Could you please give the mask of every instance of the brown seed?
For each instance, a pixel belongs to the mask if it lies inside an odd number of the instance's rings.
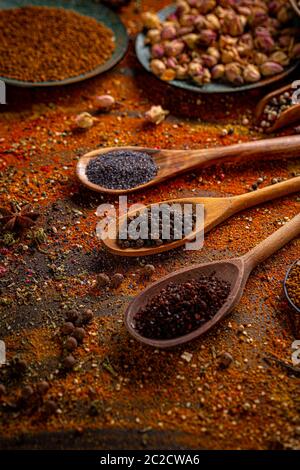
[[[66,356],[63,361],[63,365],[66,369],[71,370],[75,366],[76,362],[75,358],[71,354],[67,356]]]
[[[25,401],[26,401],[30,398],[31,398],[34,392],[33,388],[29,385],[28,385],[24,387],[23,387],[21,391],[21,398]]]
[[[44,394],[48,391],[49,387],[49,383],[46,381],[40,381],[37,385],[37,392],[41,394],[41,395]]]
[[[69,337],[68,337],[66,341],[65,346],[68,351],[72,351],[76,349],[78,345],[77,339],[71,336]]]
[[[83,311],[82,316],[83,322],[84,324],[88,323],[93,319],[94,315],[93,311],[91,309],[87,309]]]
[[[144,266],[143,271],[144,276],[148,278],[152,277],[152,275],[153,275],[155,271],[155,267],[153,265],[149,264],[148,264]]]
[[[85,330],[83,328],[79,327],[75,328],[75,329],[73,333],[74,338],[75,338],[80,342],[82,341],[85,335]]]
[[[233,361],[233,357],[227,352],[222,352],[219,357],[219,364],[220,368],[225,369],[229,367],[229,366]]]
[[[57,410],[57,406],[56,403],[52,400],[47,400],[46,402],[45,400],[43,407],[43,411],[46,415],[50,415],[55,414]]]
[[[107,287],[110,283],[110,278],[104,273],[99,273],[97,277],[97,286],[100,287]]]
[[[79,315],[77,311],[75,310],[69,310],[66,314],[66,318],[68,322],[72,322],[75,323],[78,318]]]
[[[111,280],[111,283],[112,287],[117,288],[121,285],[124,279],[124,277],[121,273],[118,273],[114,274]]]
[[[65,322],[62,327],[61,330],[62,334],[65,335],[69,335],[74,331],[75,327],[73,323],[71,322]]]

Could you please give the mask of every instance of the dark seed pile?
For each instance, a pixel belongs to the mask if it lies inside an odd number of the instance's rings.
[[[273,125],[278,118],[281,113],[287,109],[292,106],[292,90],[289,90],[276,97],[273,97],[264,109],[263,115],[260,124],[259,131],[263,132]]]
[[[127,217],[127,223],[123,229],[124,233],[127,233],[127,239],[120,239],[120,233],[117,241],[119,246],[122,248],[138,248],[155,246],[156,247],[184,238],[188,233],[192,232],[196,222],[195,206],[193,206],[192,218],[190,216],[188,221],[184,221],[184,212],[181,212],[175,208],[172,211],[172,205],[170,205],[170,218],[163,224],[163,216],[161,210],[159,213],[159,218],[157,226],[158,227],[152,226],[152,221],[151,210],[148,210],[148,238],[144,239],[140,238],[134,239],[130,236],[130,223],[136,219],[142,214],[138,211],[135,215]],[[164,239],[164,232],[166,229],[170,231],[168,237]],[[177,225],[177,220],[182,220],[181,227]]]
[[[69,77],[73,77],[91,71],[111,57],[115,47],[114,39],[112,31],[94,19],[63,8],[54,8],[26,6],[26,7],[0,11],[0,76],[8,77],[29,82],[38,82],[62,80]]]
[[[158,167],[150,155],[143,152],[124,150],[118,150],[109,152],[91,160],[87,166],[86,175],[91,182],[109,189],[129,189],[147,182],[151,180],[157,175]]]
[[[294,266],[291,270],[286,283],[288,294],[290,298],[294,304],[297,308],[300,308],[300,259]]]
[[[135,318],[135,328],[141,335],[147,338],[165,340],[179,337],[187,334],[195,330],[213,317],[225,302],[230,290],[230,284],[217,278],[214,274],[208,276],[202,275],[199,279],[177,284],[171,283],[157,295],[151,299],[149,303],[142,309],[137,314]]]

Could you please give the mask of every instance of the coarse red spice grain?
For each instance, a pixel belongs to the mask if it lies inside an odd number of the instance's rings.
[[[36,7],[28,7],[0,11],[0,76],[31,82],[37,82],[61,80],[89,72],[106,61],[112,54],[115,47],[112,31],[94,19],[77,13],[73,11],[58,8]]]

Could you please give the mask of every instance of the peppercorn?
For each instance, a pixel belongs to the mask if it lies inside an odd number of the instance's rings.
[[[73,323],[71,322],[65,322],[62,327],[61,330],[62,334],[65,335],[69,335],[73,332],[75,327]]]
[[[66,369],[71,370],[69,369],[73,369],[76,363],[76,361],[73,355],[69,354],[71,355],[66,356],[63,361],[63,365],[65,368]]]
[[[23,387],[21,391],[21,399],[26,402],[27,401],[33,396],[34,392],[33,388],[29,385]]]
[[[122,274],[118,273],[117,273],[115,274],[114,274],[111,280],[111,286],[115,288],[118,288],[122,283],[124,279],[124,276]]]
[[[75,323],[78,318],[79,315],[77,311],[75,310],[68,310],[70,311],[66,312],[66,318],[68,322],[70,322]]]
[[[82,342],[83,339],[85,335],[85,331],[84,329],[80,327],[76,327],[73,333],[74,338],[78,341],[81,342]]]
[[[56,403],[52,400],[46,400],[43,405],[42,412],[47,416],[49,416],[56,413],[57,409],[57,407]]]
[[[78,343],[75,337],[69,336],[66,341],[65,346],[68,351],[72,351],[76,349],[78,345]],[[76,331],[75,329],[74,333]]]
[[[40,381],[37,385],[37,392],[41,394],[42,395],[46,393],[48,391],[49,387],[49,383],[46,381]]]
[[[94,316],[94,314],[92,310],[91,309],[87,309],[82,312],[82,319],[84,324],[86,324],[90,323]]]

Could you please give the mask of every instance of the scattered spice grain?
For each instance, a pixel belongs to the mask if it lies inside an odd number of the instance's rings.
[[[286,282],[287,290],[289,296],[294,305],[299,309],[300,309],[300,259],[299,261],[295,263],[290,272]]]

